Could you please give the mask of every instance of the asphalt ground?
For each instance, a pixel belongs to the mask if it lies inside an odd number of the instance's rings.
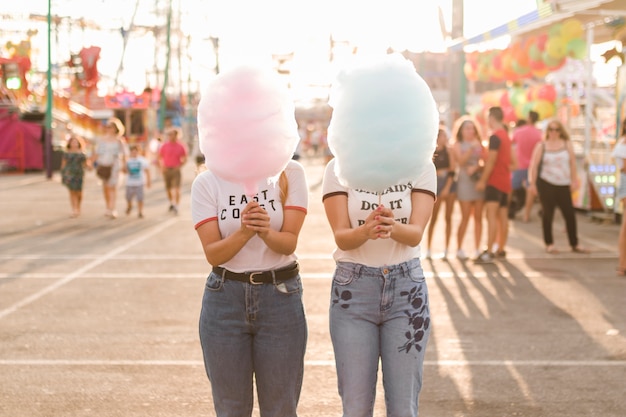
[[[106,219],[100,186],[93,172],[87,173],[82,216],[71,220],[68,194],[57,174],[46,180],[44,173],[0,174],[0,417],[72,416],[215,416],[210,387],[203,368],[197,326],[204,281],[209,271],[190,218],[189,191],[195,167],[185,167],[181,211],[177,217],[167,212],[168,205],[162,180],[157,179],[146,195],[145,219],[124,215],[123,188],[118,192],[119,219]],[[420,413],[421,417],[496,416],[626,417],[626,278],[616,276],[618,225],[594,222],[584,213],[577,214],[581,243],[592,250],[591,255],[569,253],[561,219],[557,218],[555,232],[560,255],[548,255],[544,251],[538,217],[527,223],[512,220],[507,258],[492,265],[478,265],[453,259],[422,260],[429,285],[433,330],[427,350]],[[309,334],[299,416],[340,416],[341,410],[328,327],[333,241],[323,213],[320,186],[323,168],[320,158],[304,160],[310,187],[310,207],[298,245]],[[384,396],[380,382],[374,416],[385,416]],[[443,249],[443,221],[438,220],[434,248]],[[458,225],[458,208],[452,220]],[[471,227],[465,241],[470,244]]]

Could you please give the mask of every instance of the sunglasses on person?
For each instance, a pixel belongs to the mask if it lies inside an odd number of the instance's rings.
[[[560,132],[560,128],[556,127],[548,127],[548,131]]]

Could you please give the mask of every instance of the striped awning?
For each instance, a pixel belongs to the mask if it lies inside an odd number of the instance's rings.
[[[525,35],[529,33],[546,27],[556,22],[575,16],[586,24],[592,24],[605,23],[612,18],[623,18],[626,14],[625,6],[626,1],[622,0],[539,0],[536,9],[514,20],[481,34],[468,39],[458,38],[451,41],[448,47],[449,51],[459,51],[468,45],[477,44],[508,35],[512,36]]]

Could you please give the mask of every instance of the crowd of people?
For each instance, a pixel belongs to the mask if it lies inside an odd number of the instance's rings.
[[[104,131],[94,142],[92,152],[88,155],[87,143],[80,137],[71,133],[68,136],[62,157],[60,170],[62,182],[68,189],[69,193],[72,219],[80,216],[83,197],[84,178],[87,171],[94,170],[102,186],[105,209],[104,216],[111,219],[117,219],[117,192],[120,180],[124,182],[126,205],[125,215],[130,215],[136,201],[138,218],[144,218],[144,188],[150,188],[154,177],[149,167],[153,166],[163,178],[169,204],[168,211],[177,214],[181,195],[181,167],[186,163],[188,152],[187,145],[182,141],[180,128],[172,126],[165,127],[163,134],[166,140],[159,139],[151,142],[147,150],[137,143],[129,144],[124,137],[125,127],[118,118],[109,118],[103,127]]]
[[[527,119],[518,121],[513,129],[505,125],[501,108],[493,106],[489,111],[487,119],[489,135],[484,135],[479,124],[467,115],[455,121],[452,131],[452,141],[447,141],[446,128],[442,125],[439,134],[438,146],[433,158],[438,171],[438,198],[430,223],[425,255],[426,259],[432,257],[432,231],[439,215],[438,205],[445,204],[445,233],[444,248],[439,256],[445,258],[449,256],[451,230],[453,229],[451,210],[458,199],[461,216],[460,222],[456,227],[456,257],[461,260],[469,259],[464,246],[464,239],[471,219],[474,233],[473,258],[476,263],[491,263],[500,258],[506,257],[506,247],[510,220],[515,219],[518,212],[522,212],[521,221],[526,223],[532,220],[532,209],[538,199],[545,250],[550,254],[559,253],[554,240],[552,229],[556,207],[560,210],[565,222],[570,249],[576,253],[590,253],[578,240],[575,210],[571,196],[580,186],[572,143],[565,127],[559,120],[549,120],[544,132],[536,126],[540,115],[530,110]],[[483,239],[483,222],[486,226],[486,237]]]
[[[428,290],[420,258],[432,258],[433,233],[438,217],[443,216],[445,234],[443,256],[448,257],[453,235],[456,239],[456,258],[466,260],[465,236],[471,222],[474,234],[470,253],[475,263],[490,263],[505,257],[512,200],[523,210],[522,221],[530,221],[535,197],[539,197],[544,244],[548,254],[558,253],[551,228],[557,206],[563,215],[572,252],[589,253],[579,242],[571,191],[580,186],[571,141],[563,123],[550,119],[544,132],[537,128],[538,115],[533,112],[512,131],[505,123],[502,108],[492,106],[487,114],[488,136],[470,116],[456,119],[451,132],[440,123],[432,163],[405,186],[391,187],[383,196],[346,185],[335,168],[337,158],[327,158],[322,185],[322,202],[336,245],[333,255],[335,262],[329,305],[329,324],[344,415],[372,415],[378,367],[381,362],[388,414],[417,416],[425,353],[431,329]],[[302,300],[302,285],[296,251],[300,231],[307,215],[309,190],[303,166],[294,158],[288,162],[276,181],[263,181],[263,189],[251,197],[242,184],[226,180],[205,167],[198,170],[191,189],[191,217],[210,271],[206,280],[199,316],[199,334],[206,372],[211,386],[217,416],[251,415],[254,399],[252,391],[255,385],[262,416],[295,416],[302,384],[308,327]],[[87,158],[81,139],[70,136],[62,167],[63,182],[69,189],[73,217],[80,215],[84,171],[94,167],[102,183],[106,217],[115,218],[117,182],[126,174],[126,214],[130,214],[136,200],[139,217],[143,217],[144,187],[151,186],[150,161],[136,145],[127,146],[120,120],[112,119],[106,124],[106,133],[98,140],[91,158]],[[163,176],[169,205],[168,211],[177,214],[180,198],[181,170],[189,154],[177,128],[167,128],[153,158]],[[626,126],[614,153],[622,177],[618,198],[626,202]],[[626,227],[621,226],[618,275],[626,275]],[[453,228],[453,210],[458,199],[461,215],[460,223]],[[426,252],[419,252],[422,239],[426,236]],[[363,210],[363,202],[374,210]],[[483,237],[483,219],[487,230]]]

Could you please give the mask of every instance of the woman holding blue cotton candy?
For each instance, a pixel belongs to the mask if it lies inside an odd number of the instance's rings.
[[[342,400],[344,416],[371,416],[373,412],[379,360],[382,365],[387,415],[417,416],[419,394],[422,384],[424,354],[430,332],[430,317],[427,285],[420,261],[420,244],[433,209],[437,187],[436,171],[432,159],[436,144],[439,116],[430,90],[411,63],[399,55],[385,55],[375,60],[358,63],[340,73],[331,90],[333,113],[328,132],[328,143],[335,158],[326,167],[323,183],[323,203],[337,246],[333,256],[336,262],[331,292],[330,313],[330,330],[335,356],[339,390]]]

